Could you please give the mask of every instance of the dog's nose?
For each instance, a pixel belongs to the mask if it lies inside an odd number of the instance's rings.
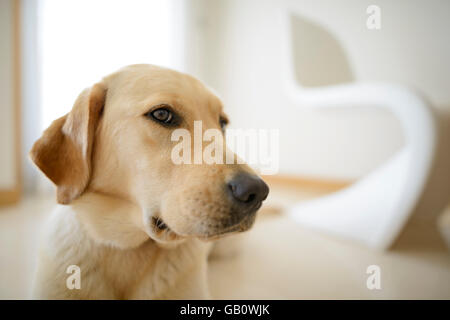
[[[265,182],[257,176],[251,175],[247,173],[240,173],[233,178],[228,184],[229,189],[232,195],[234,200],[242,204],[252,204],[259,203],[266,199],[269,192],[269,188]]]

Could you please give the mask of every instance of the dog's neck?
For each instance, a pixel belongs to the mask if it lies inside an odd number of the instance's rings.
[[[141,208],[132,202],[92,191],[88,191],[71,203],[71,207],[75,211],[80,222],[89,235],[95,242],[116,247],[123,249],[135,248],[147,241],[152,241],[145,231]]]
[[[74,297],[81,298],[95,297],[96,291],[105,282],[112,286],[107,295],[97,296],[101,298],[107,297],[122,298],[152,298],[175,297],[183,291],[171,292],[172,288],[177,288],[177,283],[198,281],[206,287],[205,271],[210,244],[194,238],[189,239],[170,248],[151,239],[144,230],[141,208],[128,201],[95,192],[87,192],[67,206],[59,206],[52,216],[52,222],[48,224],[46,249],[56,262],[52,264],[56,269],[43,269],[45,282],[54,281],[55,274],[59,274],[61,265],[74,264],[84,270],[97,270],[85,273],[82,292],[74,292]],[[185,277],[186,270],[197,270],[192,277]],[[66,272],[60,273],[66,277]]]

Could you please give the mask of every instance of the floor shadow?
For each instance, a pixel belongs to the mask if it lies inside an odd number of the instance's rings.
[[[450,119],[450,112],[446,112],[441,110],[436,111],[438,138],[434,163],[424,192],[419,200],[411,218],[393,246],[393,249],[404,249],[412,247],[428,249],[442,249],[446,247],[438,229],[437,220],[449,203],[450,199]]]

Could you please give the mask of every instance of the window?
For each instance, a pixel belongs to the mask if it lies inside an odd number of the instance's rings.
[[[147,63],[173,67],[175,56],[172,23],[175,19],[172,1],[148,0],[43,0],[39,9],[39,32],[40,40],[42,116],[41,123],[42,129],[46,128],[51,122],[69,111],[79,93],[85,88],[97,82],[104,76],[128,64]]]

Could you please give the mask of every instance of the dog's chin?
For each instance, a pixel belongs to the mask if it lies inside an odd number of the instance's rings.
[[[181,232],[174,231],[165,221],[158,217],[152,217],[151,225],[149,235],[152,239],[160,243],[171,244],[179,243],[188,238],[195,238],[207,242],[212,241],[234,234],[247,231],[252,227],[256,217],[256,212],[246,216],[238,223],[231,225],[227,225],[217,228],[206,230],[202,230],[202,232],[185,234]]]
[[[244,232],[248,230],[253,226],[256,216],[256,212],[255,212],[243,218],[239,223],[229,226],[225,226],[219,229],[212,230],[208,231],[204,234],[199,235],[197,236],[200,240],[208,242],[208,241],[212,241],[234,234]]]

